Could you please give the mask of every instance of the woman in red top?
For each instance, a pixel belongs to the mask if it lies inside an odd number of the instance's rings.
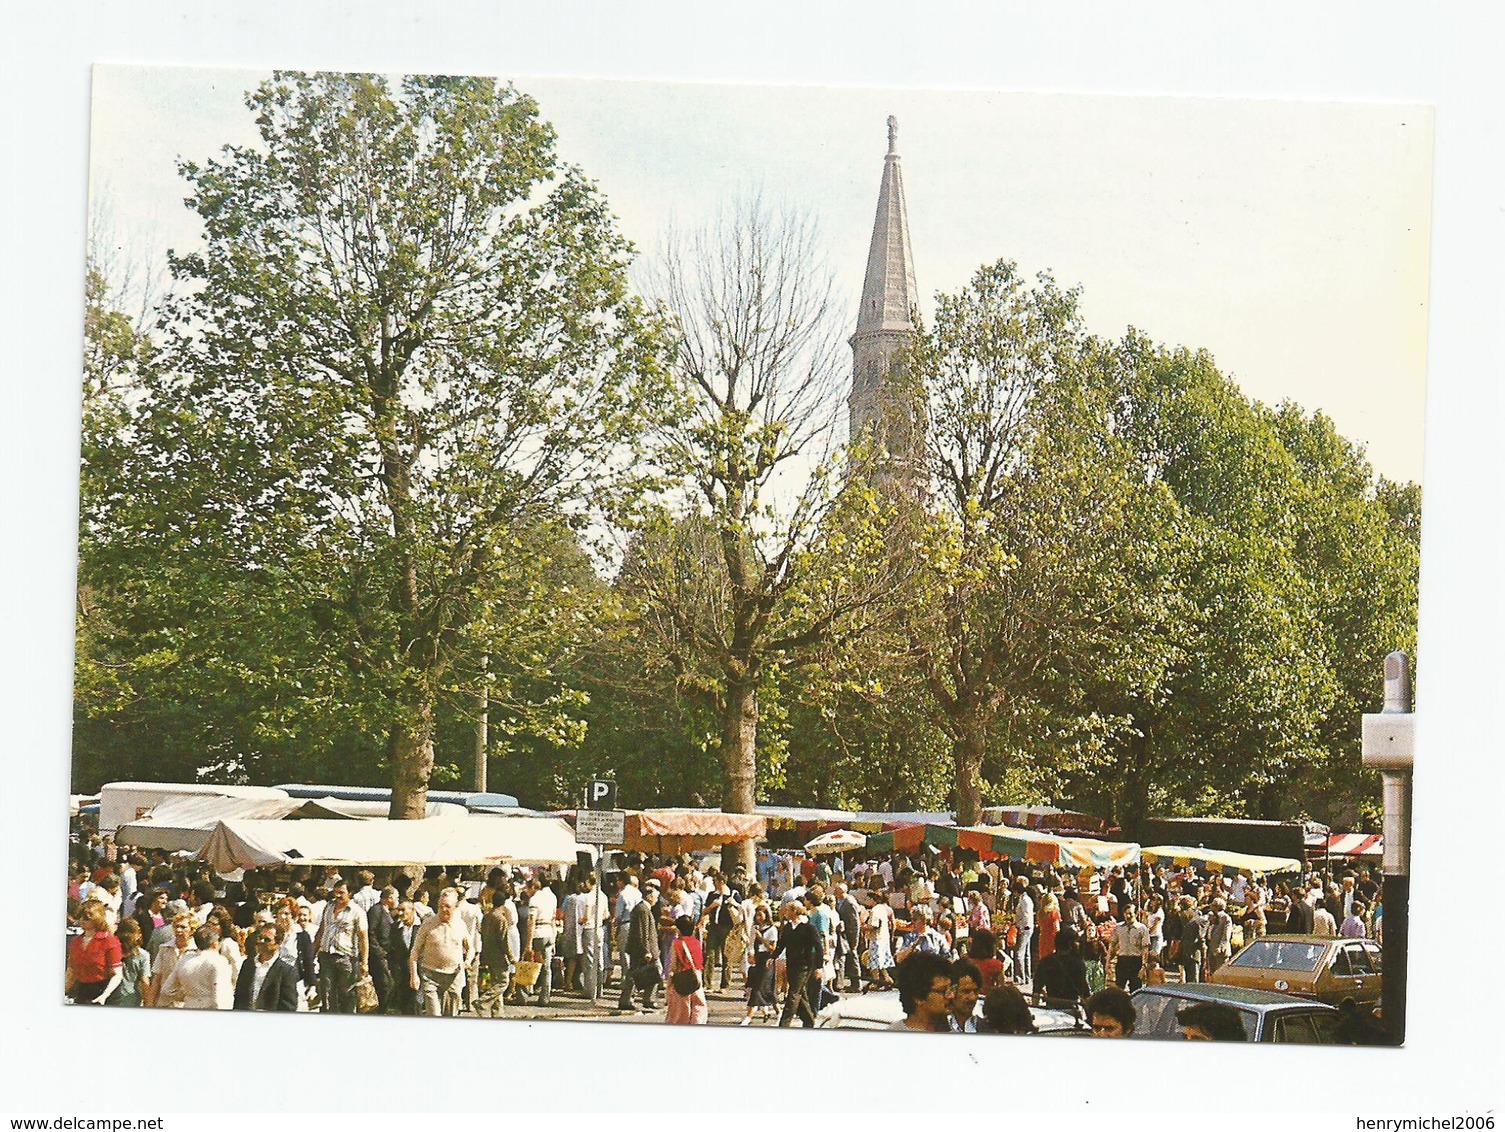
[[[117,937],[109,931],[105,906],[97,901],[85,901],[81,915],[85,933],[70,940],[64,990],[76,1003],[102,1004],[123,979],[123,958],[121,945]]]
[[[672,944],[670,969],[666,991],[666,1023],[699,1025],[708,1023],[709,1014],[704,985],[704,959],[701,942],[694,937],[695,923],[689,915],[682,915],[674,922],[678,933]],[[676,986],[677,982],[689,983],[689,979],[683,976],[690,972],[694,973],[695,990],[687,994]]]

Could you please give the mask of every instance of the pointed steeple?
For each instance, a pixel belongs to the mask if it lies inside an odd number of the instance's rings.
[[[893,355],[904,345],[915,328],[914,317],[918,296],[910,242],[906,205],[897,143],[898,123],[892,115],[887,119],[888,141],[856,330],[850,341],[854,357],[852,389],[849,401],[850,430],[853,438],[893,409],[894,400],[885,395]]]
[[[857,326],[857,337],[876,331],[908,332],[912,329],[911,314],[917,295],[900,161],[897,149],[897,119],[891,115],[888,120],[888,144],[866,271],[862,300]]]

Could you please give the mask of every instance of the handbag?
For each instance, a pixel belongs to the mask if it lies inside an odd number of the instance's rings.
[[[674,972],[671,977],[671,985],[675,992],[683,997],[692,995],[701,989],[701,979],[699,971],[692,966],[687,967]],[[687,947],[684,952],[686,963],[690,962]]]
[[[518,960],[513,976],[513,985],[521,987],[532,987],[536,985],[543,966],[535,957],[537,953],[530,950],[528,959]]]
[[[358,980],[353,988],[355,993],[358,1012],[368,1014],[377,1011],[379,1007],[379,999],[372,978],[368,975]]]

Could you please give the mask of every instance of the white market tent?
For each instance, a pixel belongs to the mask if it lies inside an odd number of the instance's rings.
[[[573,864],[584,847],[577,845],[570,826],[558,819],[472,815],[462,818],[437,818],[413,821],[281,820],[232,819],[218,822],[198,855],[220,874],[240,868],[268,867],[285,864],[397,866],[412,865]]]
[[[223,820],[275,820],[312,819],[335,820],[386,817],[387,805],[329,798],[318,799],[284,798],[240,798],[215,795],[184,795],[165,798],[140,819],[120,827],[116,834],[117,844],[196,854],[204,847],[217,823]],[[465,808],[449,804],[429,803],[428,817],[464,816]]]

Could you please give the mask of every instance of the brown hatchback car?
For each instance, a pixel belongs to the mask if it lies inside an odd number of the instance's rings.
[[[1374,1005],[1381,997],[1381,953],[1379,944],[1371,940],[1320,937],[1308,935],[1273,935],[1256,939],[1212,975],[1211,983],[1276,991],[1337,1006],[1349,1001],[1362,1006]]]

